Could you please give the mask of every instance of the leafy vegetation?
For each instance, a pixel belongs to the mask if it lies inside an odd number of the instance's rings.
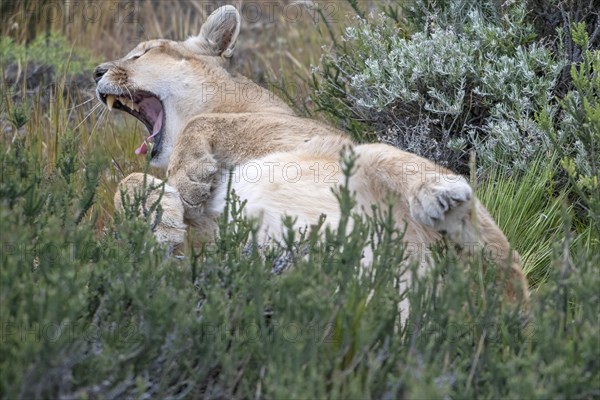
[[[600,91],[600,50],[589,51],[589,38],[584,24],[580,23],[574,27],[573,36],[574,42],[583,49],[582,61],[576,65],[572,65],[570,71],[573,87],[561,102],[561,107],[564,117],[560,120],[558,129],[554,128],[557,124],[552,124],[551,119],[547,112],[542,112],[540,118],[549,134],[556,148],[562,156],[561,165],[566,170],[571,184],[577,194],[581,206],[586,210],[585,215],[591,222],[596,231],[600,233],[600,185],[600,102],[598,98]]]
[[[116,183],[129,172],[148,170],[144,160],[132,159],[139,125],[130,118],[104,118],[84,85],[65,86],[70,74],[88,69],[88,54],[67,40],[71,29],[52,25],[50,36],[32,19],[11,34],[12,15],[3,2],[2,66],[0,174],[0,398],[121,398],[125,397],[294,398],[596,398],[600,395],[599,296],[600,278],[599,192],[598,187],[600,57],[588,15],[572,27],[572,45],[582,50],[579,57],[565,57],[556,43],[544,43],[537,25],[520,5],[494,9],[495,2],[448,1],[387,3],[375,25],[360,0],[346,6],[368,19],[338,20],[350,26],[342,41],[329,21],[305,38],[300,24],[285,31],[290,54],[304,54],[289,67],[279,49],[251,61],[253,78],[267,80],[278,73],[297,83],[309,78],[315,43],[334,37],[337,45],[324,50],[323,66],[314,77],[315,105],[356,136],[368,131],[383,139],[385,131],[414,151],[433,151],[425,143],[435,143],[440,160],[470,172],[479,196],[521,255],[533,291],[529,304],[510,306],[501,300],[491,259],[459,260],[450,248],[432,249],[437,261],[431,273],[417,277],[414,266],[405,264],[401,233],[392,228],[384,213],[369,222],[350,214],[353,195],[343,188],[337,194],[343,213],[342,226],[352,218],[355,228],[349,236],[328,229],[324,241],[316,241],[315,228],[303,233],[291,231],[280,248],[260,248],[255,242],[256,224],[241,217],[242,204],[233,195],[226,214],[219,221],[219,239],[206,244],[191,235],[184,257],[173,258],[154,240],[148,221],[114,213],[112,202]],[[139,18],[152,18],[147,26],[169,26],[170,19],[185,21],[175,37],[193,32],[202,15],[192,14],[193,4],[174,5],[172,14],[165,13],[163,2],[141,4]],[[16,62],[64,67],[47,91],[22,79],[18,90],[6,79],[9,65]],[[93,54],[122,53],[122,48],[108,50],[96,39],[116,32],[104,20],[83,27],[79,38]],[[379,238],[371,270],[360,266],[361,252],[374,235]],[[467,168],[460,150],[475,149],[479,168]],[[398,276],[413,273],[414,283],[405,294],[398,291]],[[406,325],[400,323],[399,304],[408,297],[411,306]],[[290,96],[289,101],[313,114],[310,104]],[[56,49],[44,52],[46,37],[55,37]],[[426,57],[443,57],[445,64],[427,63]],[[466,104],[482,100],[478,114]]]
[[[2,145],[3,164],[1,224],[11,227],[10,236],[2,233],[2,339],[0,343],[3,397],[95,396],[108,397],[136,396],[283,397],[413,397],[476,396],[547,397],[559,393],[569,397],[594,397],[597,392],[599,349],[597,345],[598,253],[575,252],[574,269],[564,262],[567,237],[552,247],[552,265],[526,316],[503,304],[493,281],[493,267],[480,260],[464,266],[447,253],[430,275],[416,281],[408,293],[400,294],[395,282],[402,271],[403,247],[384,218],[371,225],[355,220],[356,229],[347,237],[330,230],[321,244],[312,233],[290,240],[289,257],[293,265],[280,275],[270,273],[278,254],[265,253],[252,242],[256,226],[240,217],[238,202],[220,222],[221,236],[217,243],[200,247],[181,260],[165,256],[166,250],[155,243],[146,221],[120,219],[98,238],[92,220],[78,218],[91,201],[98,179],[88,172],[86,158],[73,157],[73,140],[67,135],[61,142],[57,167],[43,173],[28,146],[19,142],[9,151]],[[360,273],[361,252],[372,231],[383,236],[376,250],[373,269],[365,275]],[[412,302],[409,323],[401,327],[397,310],[404,295]],[[342,190],[339,197],[347,219],[352,197]],[[518,226],[527,222],[517,214],[513,222]],[[298,252],[298,238],[309,252]]]

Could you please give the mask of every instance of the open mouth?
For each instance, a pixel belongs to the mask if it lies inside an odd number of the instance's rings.
[[[160,146],[163,134],[163,128],[165,124],[164,108],[158,97],[151,93],[143,91],[135,91],[135,92],[119,95],[104,93],[99,93],[100,99],[106,104],[109,109],[116,109],[124,111],[135,117],[146,126],[149,135],[135,151],[135,155],[146,155],[149,147],[151,150],[151,157],[154,158],[160,151]]]

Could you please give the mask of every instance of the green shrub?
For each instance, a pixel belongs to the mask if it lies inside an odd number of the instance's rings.
[[[561,165],[566,171],[569,179],[579,201],[578,206],[583,209],[584,219],[590,222],[598,237],[600,237],[600,87],[600,50],[590,50],[589,37],[585,29],[585,24],[581,23],[574,26],[573,36],[575,43],[585,50],[582,55],[582,61],[571,66],[570,70],[573,89],[569,91],[561,102],[561,118],[554,118],[545,110],[540,113],[539,119],[552,140],[555,147],[561,156]]]
[[[94,230],[94,211],[88,207],[95,197],[97,174],[106,161],[91,154],[77,155],[78,140],[64,133],[57,163],[49,167],[38,155],[36,141],[18,141],[8,148],[0,141],[0,155],[3,167],[0,188],[1,257],[0,282],[0,397],[262,397],[271,398],[340,397],[553,397],[594,397],[600,389],[598,335],[598,252],[573,251],[572,266],[562,250],[573,246],[568,240],[556,239],[548,276],[532,299],[527,318],[503,302],[494,281],[494,266],[482,260],[460,263],[451,249],[439,250],[435,268],[420,279],[412,266],[400,267],[404,254],[400,236],[383,213],[372,221],[364,221],[348,213],[354,199],[343,187],[337,194],[344,213],[340,226],[353,219],[356,227],[349,236],[328,229],[323,242],[316,242],[316,227],[304,233],[290,231],[282,246],[289,266],[282,274],[270,272],[281,257],[281,249],[260,249],[254,241],[257,225],[240,217],[242,205],[233,196],[227,212],[219,222],[220,237],[213,245],[206,243],[179,259],[165,257],[165,249],[155,243],[147,220],[118,218],[101,233]],[[372,269],[361,272],[361,252],[377,236]],[[412,305],[406,326],[399,325],[398,303],[407,295]],[[401,273],[415,274],[414,285],[405,293],[398,293],[398,279]],[[514,214],[514,223],[521,226],[528,216]]]

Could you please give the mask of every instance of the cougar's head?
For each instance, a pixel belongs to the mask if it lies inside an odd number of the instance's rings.
[[[161,39],[143,42],[121,59],[101,64],[94,70],[94,78],[97,84],[97,97],[110,109],[122,110],[132,115],[145,125],[149,133],[134,153],[144,155],[150,152],[152,166],[166,168],[177,136],[191,118],[201,113],[213,111],[214,100],[208,87],[222,79],[227,58],[231,57],[240,28],[240,15],[233,6],[224,6],[214,11],[202,26],[199,35],[180,42]]]

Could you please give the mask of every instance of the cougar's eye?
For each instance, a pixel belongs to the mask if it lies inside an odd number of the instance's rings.
[[[135,60],[139,58],[147,53],[151,50],[156,48],[160,46],[153,46],[155,47],[150,47],[146,49],[141,53],[139,53],[131,57],[132,60]]]
[[[136,54],[130,57],[131,60],[135,60],[140,58],[142,56],[146,54],[150,49],[145,49],[143,52],[139,53]]]

